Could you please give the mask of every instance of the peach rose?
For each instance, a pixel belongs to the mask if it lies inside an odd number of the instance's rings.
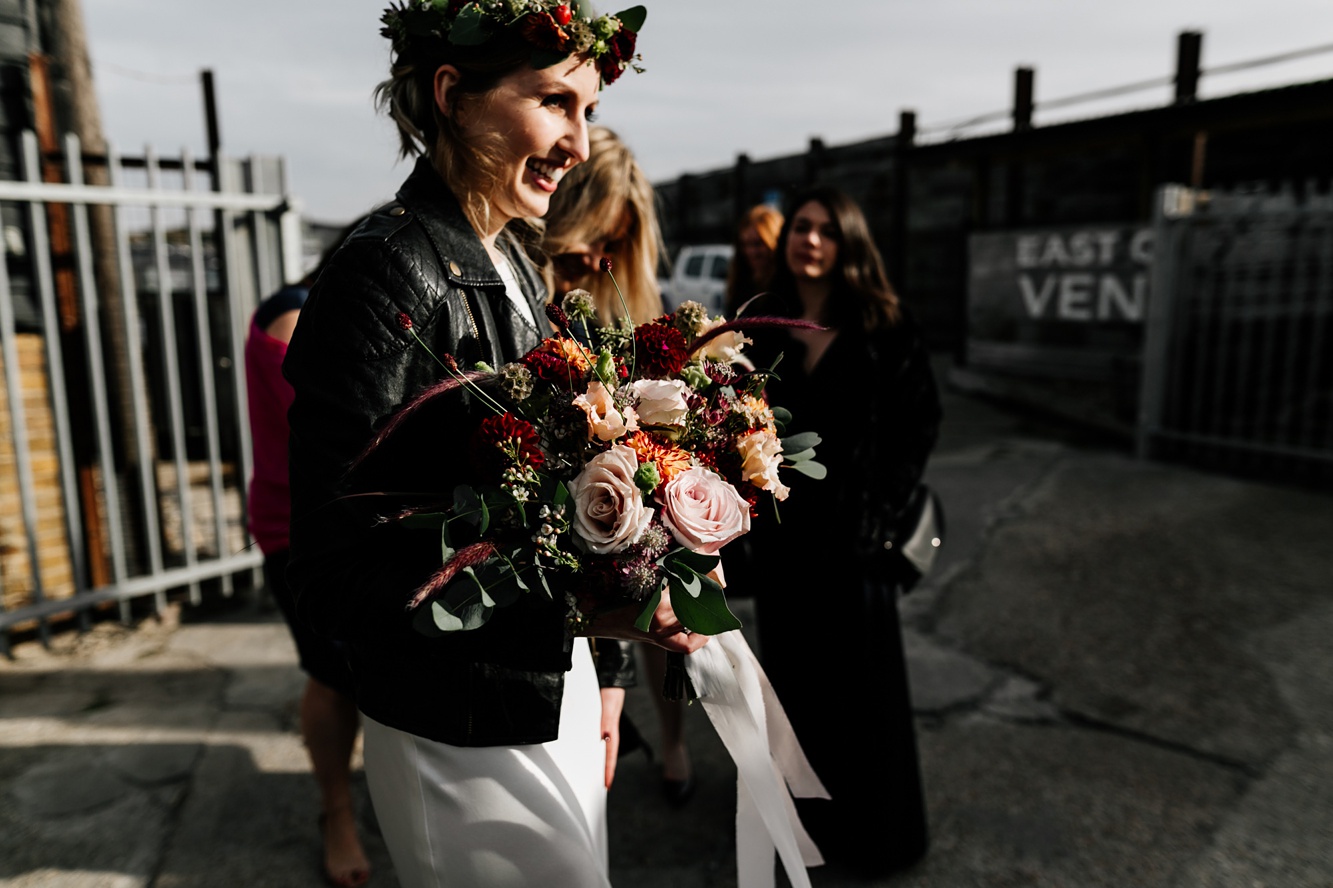
[[[610,554],[622,551],[636,542],[653,517],[654,510],[645,506],[640,492],[634,481],[638,460],[634,450],[624,445],[613,445],[609,450],[594,457],[570,484],[574,530],[594,554]]]
[[[778,468],[781,462],[781,443],[775,434],[766,430],[758,430],[744,436],[737,441],[737,449],[742,459],[742,480],[748,481],[758,488],[772,492],[779,501],[787,499],[789,488],[782,484],[778,478]]]
[[[638,400],[637,412],[640,420],[647,425],[682,425],[689,409],[685,399],[689,389],[682,380],[663,380],[651,379],[634,382],[632,388]]]
[[[709,469],[695,467],[682,472],[664,486],[660,499],[663,509],[663,522],[679,543],[692,551],[715,556],[724,545],[750,530],[749,504],[721,477]]]
[[[623,412],[617,408],[612,392],[600,381],[595,380],[590,383],[586,394],[577,396],[572,402],[586,413],[588,424],[588,434],[590,439],[594,437],[602,441],[610,441],[637,430],[637,415],[632,407],[626,407]]]
[[[752,344],[752,340],[745,336],[739,331],[733,330],[719,335],[705,344],[699,356],[715,361],[728,362],[736,361],[745,346]],[[704,335],[712,329],[726,322],[725,318],[718,317],[705,322],[699,335]]]

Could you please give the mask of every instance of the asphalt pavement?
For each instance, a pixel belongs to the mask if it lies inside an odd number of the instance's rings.
[[[950,535],[935,575],[902,603],[933,842],[929,857],[910,871],[869,884],[827,867],[810,871],[815,886],[1130,888],[1331,888],[1333,880],[1333,496],[1136,460],[1110,442],[951,392],[940,447],[928,473],[947,503]],[[283,625],[263,601],[243,600],[196,610],[178,608],[130,627],[106,621],[87,633],[58,635],[51,649],[24,642],[0,668],[0,888],[226,888],[320,886],[317,797],[296,727],[296,703],[303,681]],[[735,771],[700,707],[687,710],[687,730],[699,781],[698,794],[679,810],[659,798],[655,766],[640,752],[624,759],[610,801],[612,880],[618,886],[734,886]],[[359,773],[355,790],[377,887],[397,885]],[[649,688],[632,690],[628,706],[640,725],[655,725]]]

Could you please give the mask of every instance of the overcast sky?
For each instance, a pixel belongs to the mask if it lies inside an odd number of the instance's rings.
[[[729,165],[741,151],[758,160],[802,150],[813,135],[835,145],[894,132],[900,109],[914,109],[922,129],[1009,107],[1014,66],[1035,66],[1037,102],[1171,74],[1178,31],[1202,30],[1205,68],[1333,43],[1333,4],[1326,0],[963,0],[656,0],[639,43],[648,73],[627,75],[603,94],[601,121],[625,137],[655,181]],[[202,154],[205,139],[198,70],[212,68],[218,88],[224,149],[230,154],[279,154],[288,159],[291,189],[313,220],[344,222],[392,195],[408,168],[395,162],[396,140],[390,123],[374,114],[370,93],[387,69],[387,42],[377,34],[384,0],[174,0],[83,0],[104,128],[119,150],[136,152],[147,143],[164,155],[185,147]],[[1333,52],[1246,72],[1204,77],[1205,97],[1333,77]],[[1037,114],[1037,124],[1165,103],[1171,92],[1163,87],[1123,98]]]

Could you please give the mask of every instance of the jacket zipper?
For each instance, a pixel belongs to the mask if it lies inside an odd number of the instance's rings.
[[[459,287],[458,292],[462,300],[474,336],[478,341],[481,338],[477,324],[465,290]]]

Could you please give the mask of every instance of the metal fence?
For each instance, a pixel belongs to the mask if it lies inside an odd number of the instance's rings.
[[[1333,477],[1333,281],[1333,193],[1313,187],[1260,193],[1204,192],[1171,185],[1159,191],[1152,293],[1145,344],[1139,446],[1141,455],[1187,458],[1194,462],[1232,469]]]
[[[92,159],[107,169],[109,185],[85,185],[85,158],[76,139],[68,136],[58,156],[41,156],[35,136],[23,134],[24,181],[0,181],[0,208],[5,222],[0,244],[0,351],[4,383],[0,396],[0,651],[8,647],[11,631],[36,629],[46,638],[50,620],[74,613],[86,622],[90,609],[117,601],[127,617],[131,600],[149,595],[159,609],[171,590],[185,590],[197,602],[205,583],[231,595],[233,577],[253,572],[262,559],[245,534],[244,493],[251,466],[242,350],[248,318],[260,296],[301,275],[300,220],[286,194],[281,160],[256,158],[205,165],[185,155],[175,158],[106,156]]]

